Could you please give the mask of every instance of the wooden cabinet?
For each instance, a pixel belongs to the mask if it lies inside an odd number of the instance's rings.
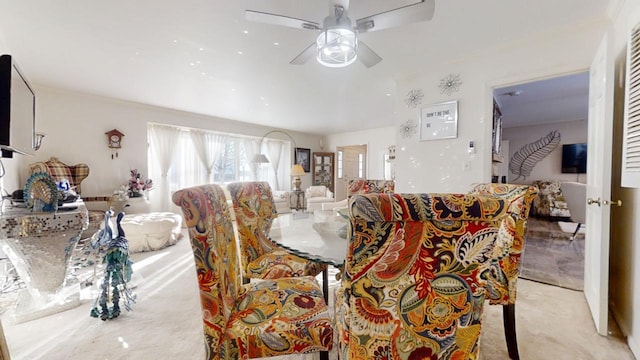
[[[334,153],[330,152],[314,152],[313,155],[312,171],[313,175],[313,185],[324,185],[334,193],[334,181],[335,157]]]

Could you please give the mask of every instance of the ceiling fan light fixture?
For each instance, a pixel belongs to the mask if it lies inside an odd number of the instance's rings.
[[[357,37],[355,31],[347,27],[333,27],[326,29],[320,33],[316,40],[317,50],[317,61],[321,64],[328,67],[344,67],[353,63],[357,58]]]

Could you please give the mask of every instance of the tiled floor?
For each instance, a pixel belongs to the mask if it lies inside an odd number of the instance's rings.
[[[571,233],[563,232],[557,222],[548,221],[543,219],[529,218],[527,234],[525,240],[525,248],[522,258],[522,265],[520,277],[552,285],[578,290],[583,290],[584,263],[584,234],[578,234],[575,240],[570,241]]]

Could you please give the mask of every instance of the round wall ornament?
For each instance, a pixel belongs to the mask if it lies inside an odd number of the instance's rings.
[[[409,119],[402,124],[401,123],[400,129],[400,133],[403,138],[408,138],[410,137],[417,132],[417,123],[414,119]]]
[[[408,107],[414,108],[422,103],[422,98],[423,100],[424,95],[421,89],[414,89],[408,92],[406,97],[405,102]]]
[[[459,88],[462,83],[460,75],[456,74],[449,74],[440,80],[439,88],[440,88],[442,94],[450,95],[454,92],[459,91]]]

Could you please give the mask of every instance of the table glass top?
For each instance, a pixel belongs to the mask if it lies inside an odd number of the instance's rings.
[[[346,237],[348,220],[330,211],[324,211],[318,210],[313,213],[295,212],[288,214],[279,214],[274,221],[269,235],[272,240],[280,246],[301,257],[339,267],[343,265],[347,250],[347,242]]]

